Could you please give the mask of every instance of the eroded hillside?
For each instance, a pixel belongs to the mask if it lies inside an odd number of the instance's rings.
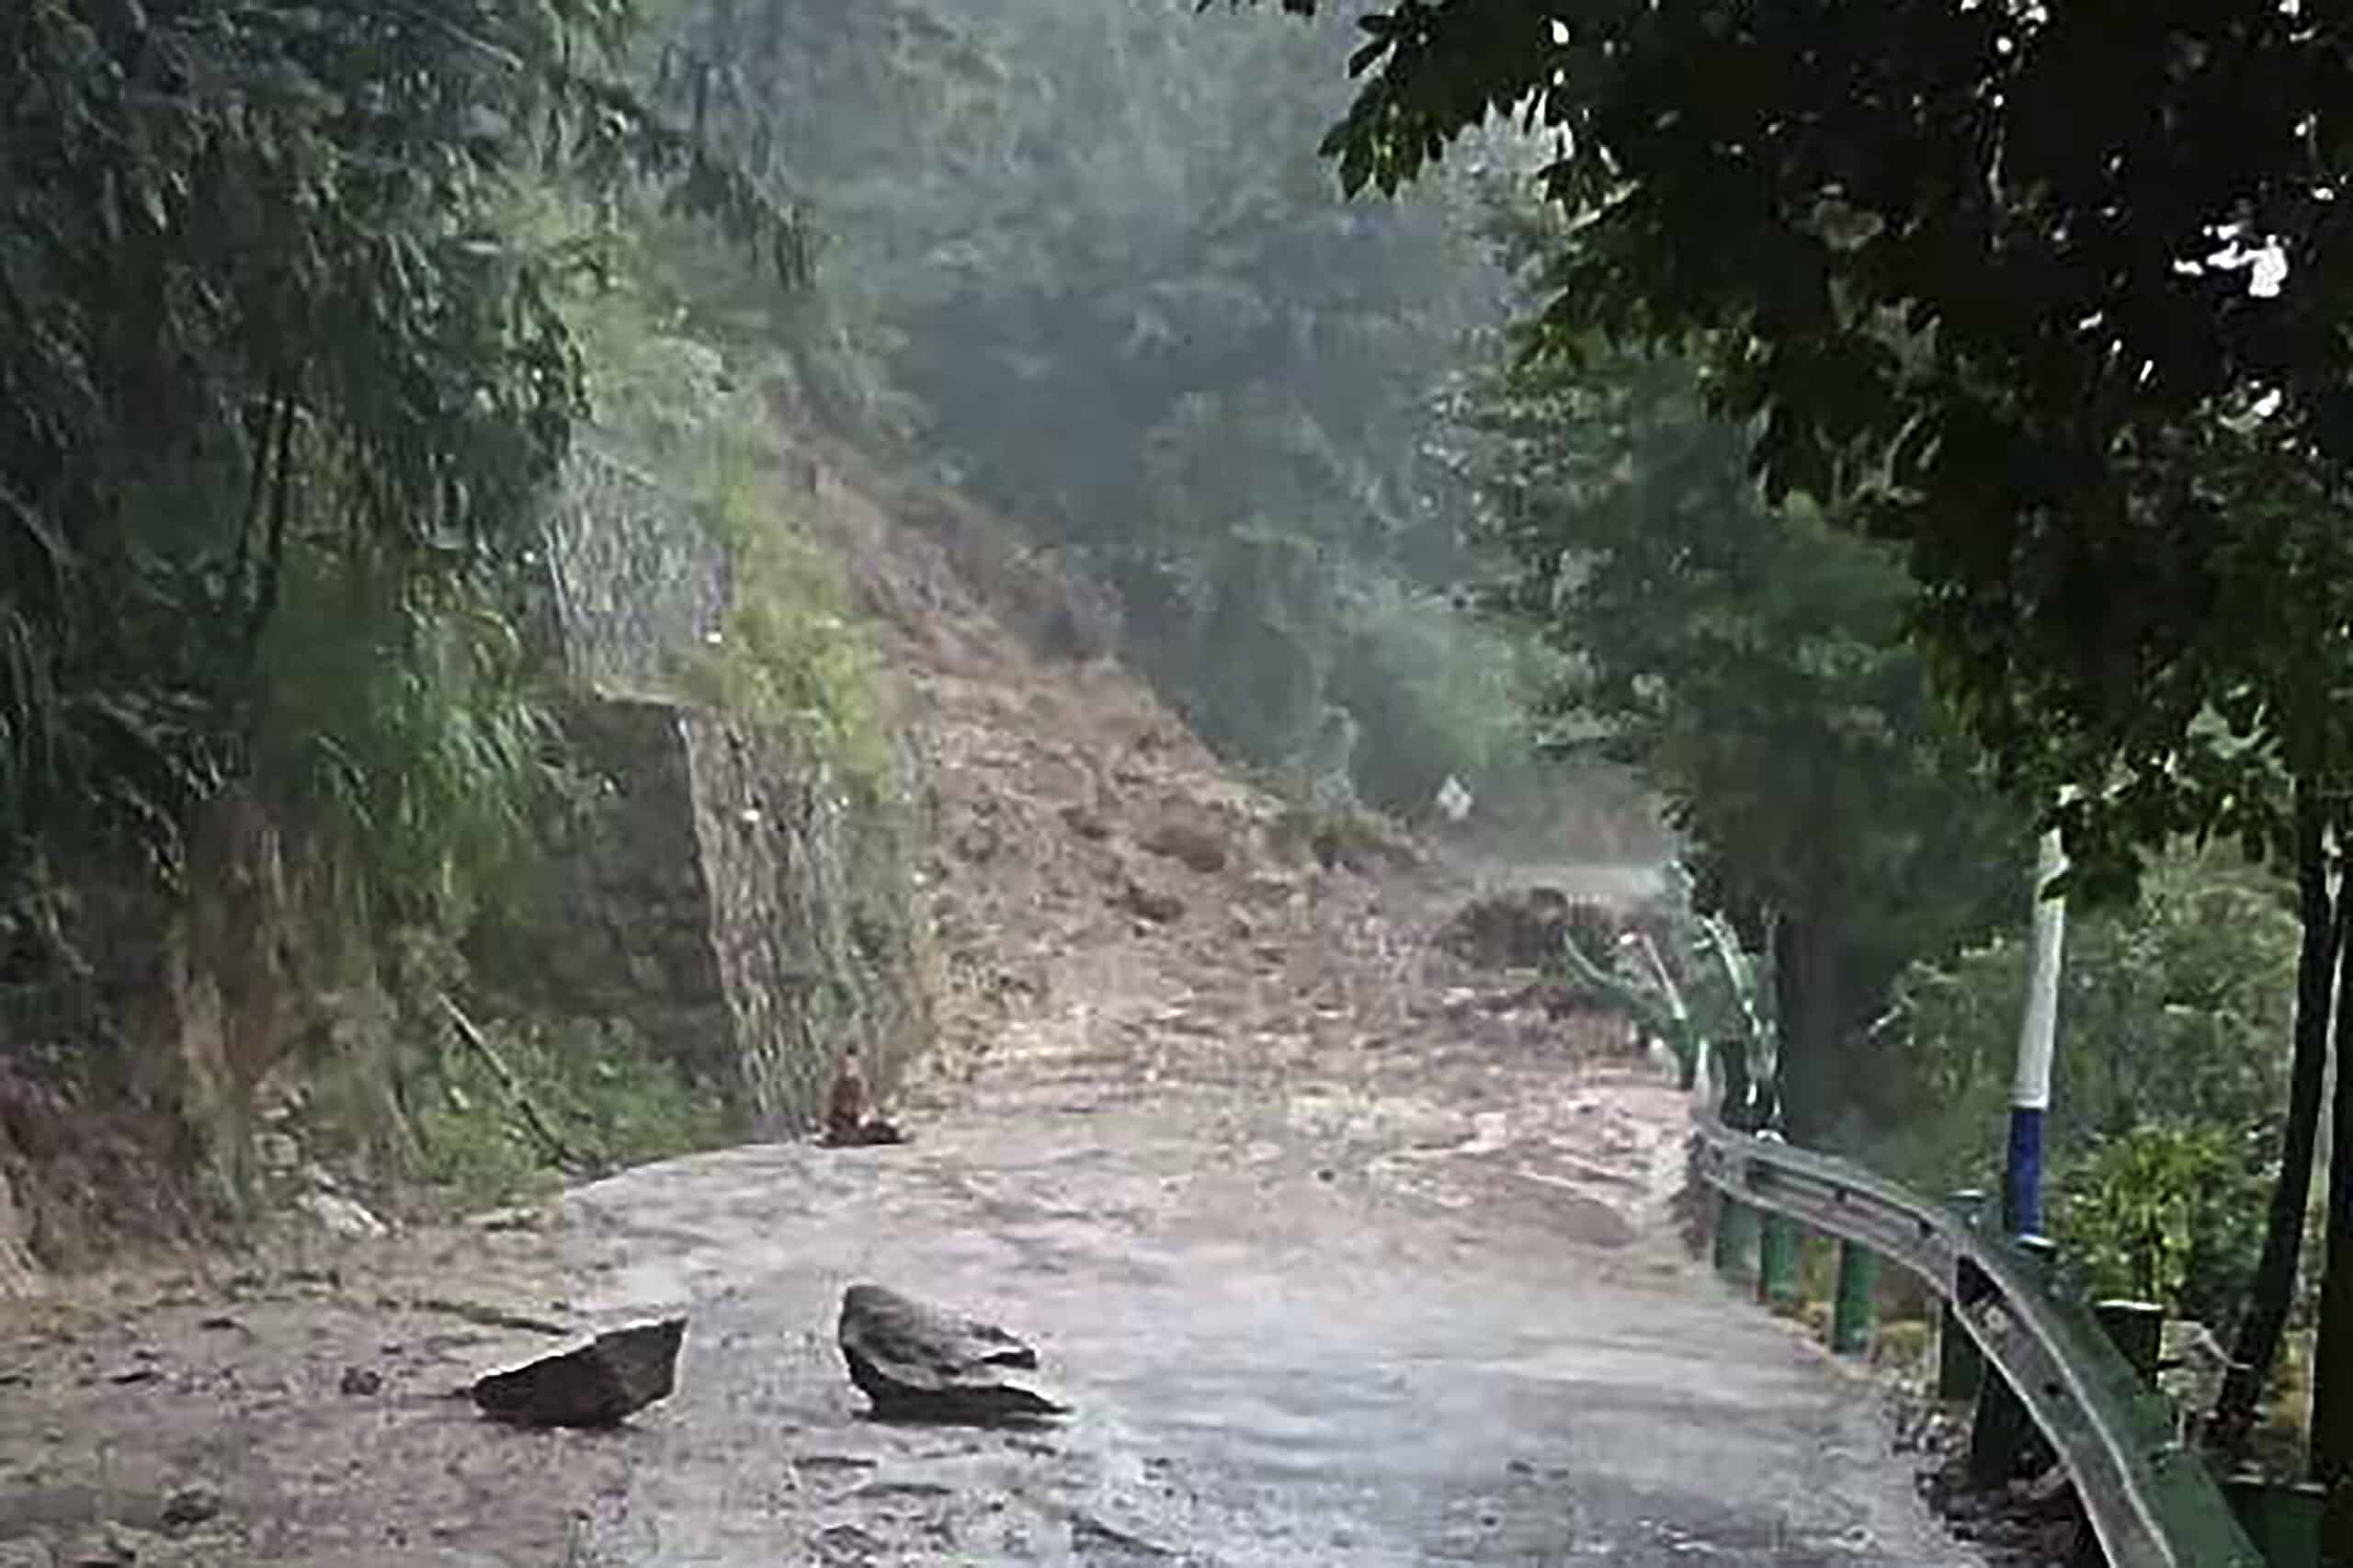
[[[961,496],[891,478],[850,448],[804,432],[795,436],[796,483],[814,529],[845,563],[904,687],[908,728],[926,764],[927,850],[920,867],[942,984],[936,1046],[908,1087],[919,1104],[944,1105],[991,1083],[991,1064],[1017,1059],[1022,1094],[1049,1095],[1055,1062],[1082,1077],[1120,1062],[1142,1096],[1205,1083],[1253,1085],[1296,1100],[1347,1154],[1348,1085],[1396,1086],[1464,1072],[1495,1104],[1481,1132],[1499,1157],[1570,1110],[1552,1095],[1515,1093],[1515,1062],[1548,1077],[1563,1060],[1621,1056],[1633,1047],[1621,1020],[1570,1008],[1525,972],[1476,969],[1434,939],[1446,918],[1496,882],[1542,876],[1631,910],[1653,886],[1648,868],[1612,866],[1572,840],[1540,847],[1535,873],[1450,853],[1369,818],[1314,814],[1236,777],[1115,657],[1109,616],[1051,559],[1026,552],[1017,528]]]

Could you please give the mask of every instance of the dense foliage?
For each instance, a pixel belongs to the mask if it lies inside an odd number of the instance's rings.
[[[57,885],[67,870],[141,859],[170,880],[204,802],[247,787],[341,812],[367,854],[397,858],[386,886],[430,891],[465,873],[482,845],[462,825],[528,761],[532,741],[512,701],[512,653],[493,608],[581,406],[577,356],[550,294],[564,256],[519,243],[503,217],[521,181],[550,176],[608,187],[643,175],[788,261],[789,222],[756,188],[590,70],[621,45],[633,18],[623,0],[437,0],[392,8],[358,2],[118,6],[84,0],[26,0],[0,19],[0,920],[12,976],[55,957]]]
[[[1671,358],[1596,353],[1580,363],[1522,358],[1473,392],[1461,411],[1468,470],[1488,502],[1484,529],[1512,568],[1490,596],[1495,608],[1552,642],[1573,672],[1549,693],[1556,720],[1603,731],[1600,745],[1658,789],[1691,849],[1700,906],[1725,911],[1758,947],[1770,940],[1782,1042],[1782,1111],[1794,1133],[1820,1139],[1851,1113],[1882,1122],[1896,1108],[1871,1098],[1900,1080],[1850,1070],[1852,1055],[1904,965],[2013,918],[2024,905],[2023,820],[1999,799],[1929,698],[1921,662],[1898,641],[1911,585],[1884,551],[1831,529],[1810,506],[1768,506],[1747,478],[1744,433],[1706,415],[1689,368]]]
[[[2264,1199],[2276,1174],[2286,1085],[2280,1043],[2290,1032],[2299,939],[2297,917],[2275,879],[2221,854],[2170,857],[2155,868],[2134,907],[2077,915],[2069,925],[2048,1153],[2058,1231],[2097,1290],[2159,1297],[2222,1328],[2238,1316],[2261,1241]],[[1932,1190],[1998,1185],[2001,1117],[2009,1087],[2029,953],[2023,934],[2012,931],[1953,958],[1915,963],[1901,979],[1891,1016],[1875,1034],[1872,1070],[1907,1086],[1900,1109],[1875,1145],[1874,1160]]]

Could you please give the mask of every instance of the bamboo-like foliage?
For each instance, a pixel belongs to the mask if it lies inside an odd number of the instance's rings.
[[[497,687],[504,656],[480,619],[582,413],[580,365],[551,294],[574,249],[517,238],[501,218],[519,185],[552,177],[601,192],[642,180],[795,271],[799,229],[782,205],[606,75],[635,21],[630,0],[15,0],[0,11],[0,964],[37,931],[45,867],[131,857],[170,878],[198,805],[273,757],[362,831],[399,841],[401,821],[472,800],[466,771],[529,748],[505,723],[458,719],[422,736],[419,702]],[[341,699],[322,700],[328,673],[342,672]],[[356,739],[371,713],[376,751]]]

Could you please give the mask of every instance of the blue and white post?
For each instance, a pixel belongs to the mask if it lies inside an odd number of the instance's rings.
[[[2004,1230],[2010,1235],[2040,1234],[2042,1228],[2042,1166],[2044,1121],[2049,1106],[2063,962],[2065,910],[2063,899],[2042,896],[2049,883],[2067,869],[2060,831],[2053,827],[2042,836],[2034,880],[2029,974],[2012,1093],[2007,1152],[2002,1197]]]

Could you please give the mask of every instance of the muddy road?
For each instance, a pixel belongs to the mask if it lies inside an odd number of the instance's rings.
[[[751,1146],[642,1169],[468,1226],[322,1249],[268,1269],[153,1281],[0,1336],[0,1564],[177,1563],[743,1565],[786,1563],[1526,1563],[1957,1564],[1969,1562],[1924,1513],[1865,1381],[1719,1286],[1679,1249],[1665,1208],[1680,1167],[1682,1102],[1638,1063],[1449,1038],[1442,1013],[1416,1038],[1282,1045],[1186,1028],[1209,999],[1161,996],[1040,1017],[987,1071],[916,1109],[917,1142],[901,1149]],[[841,1289],[862,1278],[971,1308],[1032,1339],[1073,1417],[1025,1434],[892,1426],[866,1421],[831,1340]],[[452,1390],[574,1333],[681,1307],[691,1314],[679,1395],[613,1434],[531,1434],[488,1426]]]
[[[958,504],[912,508],[855,453],[812,437],[813,521],[906,689],[900,722],[924,762],[926,842],[915,883],[936,974],[920,1076],[890,1108],[917,1134],[906,1149],[749,1146],[635,1171],[535,1208],[355,1243],[297,1231],[256,1254],[63,1285],[52,1300],[0,1305],[0,1568],[96,1564],[420,1568],[967,1563],[1959,1565],[1970,1562],[1925,1515],[1864,1380],[1720,1287],[1681,1251],[1667,1215],[1688,1126],[1682,1101],[1625,1053],[1622,1028],[1550,1015],[1532,975],[1467,968],[1439,934],[1472,897],[1536,882],[1625,907],[1658,891],[1658,870],[1597,841],[1453,864],[1384,840],[1327,856],[1285,804],[1237,778],[1115,660],[1045,658],[1010,630],[969,568],[1022,536]],[[1074,1417],[1047,1433],[923,1431],[866,1422],[832,1341],[841,1290],[862,1278],[994,1317],[1037,1345]],[[618,1324],[682,1307],[690,1316],[677,1396],[607,1434],[513,1432],[483,1422],[461,1394],[474,1378]]]

